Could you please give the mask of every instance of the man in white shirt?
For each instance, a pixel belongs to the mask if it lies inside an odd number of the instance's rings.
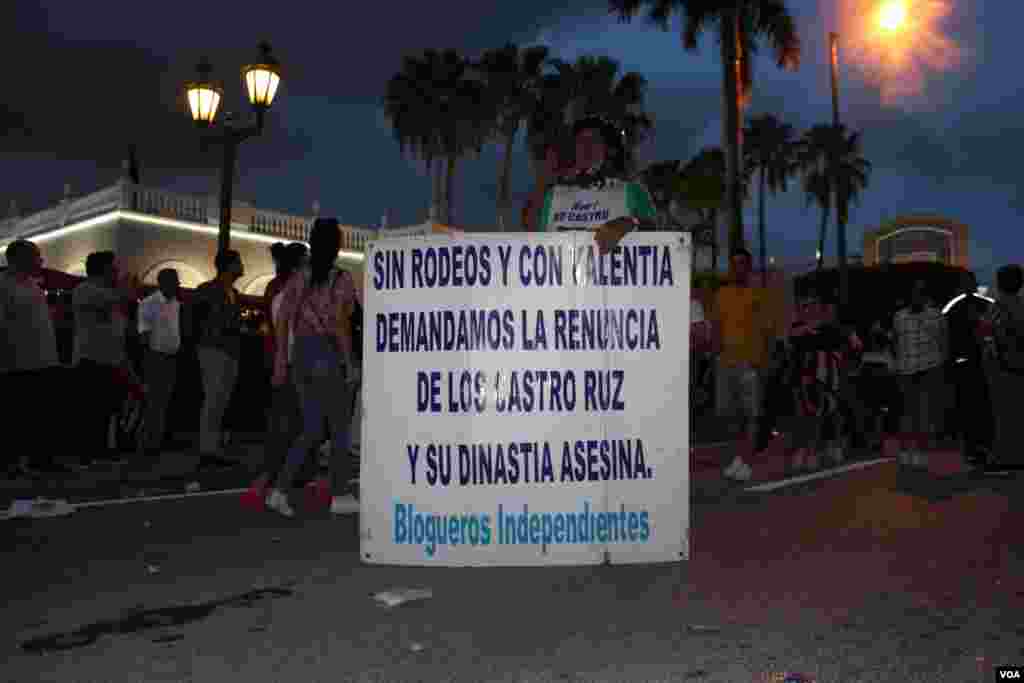
[[[36,282],[42,271],[43,261],[39,248],[30,241],[16,240],[6,248],[8,268],[0,274],[0,379],[7,399],[4,418],[14,432],[29,436],[23,447],[8,443],[7,454],[9,471],[12,476],[26,475],[37,469],[55,473],[68,472],[67,468],[56,464],[55,455],[63,455],[65,448],[56,440],[62,438],[46,422],[47,400],[65,390],[67,378],[59,363],[54,328],[45,294]]]
[[[138,328],[145,350],[144,379],[147,390],[147,401],[144,427],[139,446],[141,455],[158,456],[165,436],[167,411],[176,382],[178,355],[181,345],[181,303],[179,297],[180,282],[177,271],[173,269],[162,269],[158,275],[158,290],[142,301],[139,309]]]
[[[88,388],[89,394],[82,413],[83,429],[80,463],[84,468],[96,464],[120,463],[120,457],[109,449],[108,443],[111,420],[117,413],[124,399],[123,386],[117,383],[118,373],[131,373],[126,352],[126,307],[136,303],[137,290],[135,277],[122,277],[113,251],[91,253],[86,260],[87,280],[76,287],[71,297],[75,324],[74,360],[81,385]]]

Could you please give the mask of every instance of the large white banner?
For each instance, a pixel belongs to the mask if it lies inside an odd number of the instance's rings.
[[[598,256],[591,233],[576,233],[439,235],[380,240],[369,246],[365,272],[364,404],[361,461],[361,554],[367,563],[449,566],[551,565],[674,561],[689,558],[689,357],[690,235],[675,233],[634,233],[610,255]]]

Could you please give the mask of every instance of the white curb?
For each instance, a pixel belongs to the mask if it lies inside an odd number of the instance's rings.
[[[745,488],[745,492],[766,492],[792,485],[822,479],[884,463],[894,461],[895,458],[887,457],[866,461],[856,462],[786,479],[779,481],[768,482]]]

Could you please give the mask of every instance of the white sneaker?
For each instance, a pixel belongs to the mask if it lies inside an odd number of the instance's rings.
[[[752,475],[752,468],[740,459],[737,459],[732,466],[726,470],[725,475],[728,478],[737,481],[749,481]]]
[[[290,505],[286,496],[279,489],[273,489],[266,501],[267,508],[273,510],[286,517],[292,517],[296,514]]]
[[[733,461],[723,470],[723,475],[730,478],[737,470],[743,463],[742,459],[738,457],[734,457]]]
[[[332,499],[330,509],[331,514],[340,515],[357,513],[359,510],[359,503],[352,494],[341,496],[334,496]]]

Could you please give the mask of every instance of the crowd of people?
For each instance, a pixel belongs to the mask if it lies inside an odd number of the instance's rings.
[[[0,277],[0,314],[4,332],[0,346],[0,373],[9,397],[8,417],[29,439],[8,464],[9,475],[63,474],[104,465],[125,465],[127,460],[111,443],[110,428],[126,399],[134,398],[145,406],[133,460],[144,467],[155,462],[167,439],[167,418],[178,375],[184,341],[194,341],[202,380],[198,438],[194,446],[197,472],[239,467],[239,462],[225,455],[224,415],[238,383],[242,345],[242,318],[236,282],[245,272],[239,252],[230,249],[216,255],[216,278],[199,286],[184,305],[177,271],[168,268],[157,273],[158,289],[140,301],[141,285],[136,277],[123,274],[116,255],[108,250],[88,255],[85,280],[73,290],[74,344],[71,368],[59,362],[53,319],[40,283],[43,261],[38,245],[19,239],[6,248],[8,268]],[[268,412],[265,471],[253,484],[250,494],[284,515],[294,514],[286,496],[303,466],[314,461],[328,432],[332,442],[330,461],[332,510],[346,509],[354,499],[351,430],[361,378],[361,307],[351,275],[335,266],[341,244],[341,229],[336,219],[318,219],[312,228],[309,251],[303,243],[276,244],[270,249],[277,271],[264,296],[272,334],[267,335],[266,358],[274,386]],[[81,393],[71,435],[47,406],[54,396]],[[128,325],[136,320],[144,351],[140,364],[133,363],[126,350]],[[75,466],[58,460],[70,453],[78,454]]]
[[[789,469],[799,472],[845,461],[851,448],[887,431],[900,437],[899,464],[907,468],[925,468],[937,429],[940,391],[948,381],[955,385],[967,455],[982,465],[1011,458],[1021,422],[1012,417],[1013,395],[1024,388],[1024,310],[1020,296],[1022,272],[1018,265],[1002,267],[997,276],[998,300],[992,305],[977,294],[973,278],[963,282],[963,297],[944,313],[928,300],[925,282],[916,282],[905,306],[889,321],[879,320],[863,334],[837,318],[834,292],[801,292],[789,329],[783,327],[784,314],[767,288],[753,286],[751,253],[739,248],[730,255],[731,280],[716,291],[710,312],[691,300],[691,349],[714,355],[716,415],[728,420],[737,449],[722,474],[732,480],[747,481],[776,428],[790,437]],[[114,252],[96,252],[86,259],[87,279],[73,291],[75,381],[86,399],[75,404],[81,427],[73,441],[60,442],[68,430],[54,429],[44,402],[72,381],[58,360],[53,324],[38,278],[43,262],[37,245],[20,239],[7,247],[8,270],[0,277],[0,317],[3,321],[0,369],[9,398],[10,421],[28,436],[14,470],[64,471],[53,456],[69,449],[80,454],[78,468],[121,459],[109,446],[109,424],[128,392],[144,396],[145,416],[136,454],[143,463],[157,456],[163,446],[183,341],[189,337],[196,346],[203,392],[196,449],[199,470],[232,468],[238,463],[225,456],[224,417],[240,374],[242,319],[236,283],[245,271],[239,252],[229,250],[216,254],[216,277],[197,288],[186,305],[181,301],[179,275],[171,268],[158,273],[158,289],[139,303],[140,282],[122,274]],[[362,309],[352,276],[336,267],[342,232],[335,219],[317,219],[309,243],[277,244],[270,249],[278,273],[265,291],[265,309],[272,331],[266,338],[266,359],[273,389],[267,409],[266,463],[243,500],[290,517],[295,513],[287,494],[328,434],[331,442],[329,492],[332,510],[340,513],[359,493],[353,485],[351,432],[361,387]],[[628,179],[623,132],[603,118],[587,117],[574,125],[575,153],[571,164],[548,154],[550,180],[524,211],[523,222],[537,231],[590,230],[603,253],[633,230],[654,229],[655,211],[645,187]],[[127,323],[135,318],[145,349],[140,378],[124,352]],[[893,405],[886,427],[877,405]],[[591,211],[574,211],[584,196]]]
[[[876,320],[863,335],[856,326],[838,319],[835,292],[809,290],[798,295],[789,330],[780,331],[781,312],[770,304],[770,292],[751,284],[751,255],[741,248],[731,255],[732,280],[716,292],[710,348],[717,358],[716,414],[727,421],[739,446],[723,473],[729,480],[746,481],[752,477],[754,460],[767,449],[772,434],[788,437],[788,469],[795,474],[845,462],[853,448],[881,450],[883,433],[896,440],[898,465],[909,470],[928,470],[929,453],[934,451],[940,434],[956,434],[969,465],[995,469],[1017,464],[1015,449],[1020,421],[1014,418],[1011,394],[1024,388],[1024,307],[1020,296],[1023,269],[1011,264],[998,270],[995,303],[978,294],[974,275],[965,273],[960,294],[943,312],[929,299],[926,282],[916,281],[891,320]],[[947,425],[946,394],[954,397],[953,425]]]

